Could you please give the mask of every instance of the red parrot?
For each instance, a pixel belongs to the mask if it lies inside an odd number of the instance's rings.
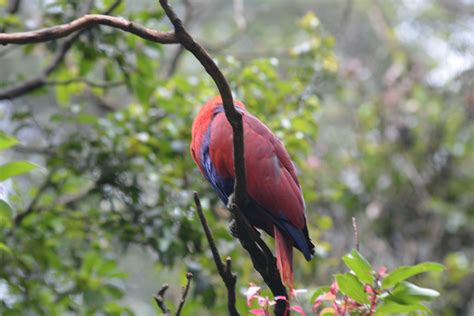
[[[309,262],[314,252],[314,246],[309,238],[305,215],[305,206],[300,185],[297,178],[294,165],[281,141],[260,121],[246,110],[244,104],[234,99],[235,108],[242,114],[244,138],[244,155],[248,195],[251,201],[247,207],[242,211],[252,225],[264,231],[275,238],[277,265],[283,282],[292,290],[293,286],[293,247],[298,248]],[[222,201],[227,205],[229,197],[233,192],[234,184],[233,145],[233,138],[232,129],[226,118],[221,97],[217,96],[206,103],[200,110],[193,123],[192,130],[192,140],[190,148],[193,159],[204,176],[210,183]]]

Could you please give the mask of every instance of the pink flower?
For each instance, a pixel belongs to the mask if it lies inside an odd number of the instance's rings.
[[[294,306],[290,307],[290,309],[304,316],[306,316],[306,314],[303,308],[299,306]]]
[[[252,300],[259,297],[259,295],[258,295],[261,289],[260,287],[252,283],[250,283],[250,287],[248,289],[245,294],[247,299],[247,304],[250,308],[251,302]]]
[[[387,268],[385,266],[381,266],[383,267],[380,267],[377,273],[378,273],[379,277],[385,277],[387,272]]]
[[[324,300],[325,301],[331,301],[335,300],[336,297],[335,294],[334,294],[330,292],[326,292],[318,296],[315,301],[312,308],[314,312],[317,310]]]
[[[273,303],[269,301],[268,297],[257,296],[258,300],[258,304],[263,307],[267,307],[274,304],[275,303],[271,304]]]
[[[374,290],[373,290],[372,286],[368,285],[365,285],[364,289],[366,293],[370,294],[370,295],[374,294]]]
[[[250,313],[254,315],[259,315],[270,316],[269,312],[263,309],[254,309],[250,310]]]
[[[336,295],[339,289],[338,286],[337,282],[333,282],[330,288],[330,293],[331,293],[335,295]]]

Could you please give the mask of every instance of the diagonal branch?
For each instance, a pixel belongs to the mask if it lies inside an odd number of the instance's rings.
[[[266,244],[263,242],[254,229],[248,222],[241,211],[246,205],[248,200],[246,186],[246,177],[244,161],[244,150],[243,127],[241,114],[234,107],[232,94],[228,82],[216,64],[209,55],[192,37],[186,30],[182,23],[166,0],[159,0],[166,14],[174,27],[177,40],[183,47],[194,55],[213,79],[219,91],[222,98],[226,117],[232,127],[233,135],[233,148],[235,177],[234,192],[231,201],[228,206],[234,217],[236,226],[236,231],[240,242],[250,255],[253,264],[255,268],[261,275],[275,296],[284,296],[288,298],[286,289],[281,280],[276,264],[276,260]],[[276,305],[275,312],[276,315],[283,315],[287,312],[286,302],[280,299]]]
[[[241,115],[234,107],[232,94],[228,83],[225,77],[216,64],[209,55],[191,36],[186,30],[181,20],[179,19],[167,0],[159,0],[160,3],[169,19],[174,27],[177,41],[196,57],[214,81],[222,98],[226,116],[233,129],[235,181],[234,194],[235,202],[239,205],[245,205],[247,201],[246,178],[244,160],[244,153],[243,130],[242,119]]]
[[[161,288],[154,297],[155,300],[158,306],[161,310],[162,311],[164,316],[171,316],[171,313],[165,302],[165,298],[164,296],[169,286],[166,284],[161,287]]]
[[[236,302],[236,295],[235,290],[236,280],[236,276],[231,270],[231,259],[229,258],[226,259],[226,266],[223,264],[213,237],[203,212],[200,200],[198,194],[194,191],[194,199],[196,206],[197,211],[202,225],[212,253],[214,261],[216,265],[218,272],[222,279],[227,289],[228,297],[228,309],[229,315],[234,316],[238,316],[239,314],[235,306]]]
[[[165,294],[169,286],[168,284],[164,284],[157,293],[154,297],[156,303],[158,307],[159,307],[163,314],[161,315],[166,316],[171,316],[171,312],[166,303],[165,302]],[[183,291],[181,297],[175,316],[180,316],[182,309],[184,306],[190,287],[191,282],[193,275],[192,273],[188,272],[186,276],[187,281],[185,287],[183,287]]]
[[[55,175],[56,170],[51,170],[43,183],[39,188],[38,191],[28,206],[25,211],[19,213],[14,217],[13,222],[15,226],[20,226],[24,219],[32,213],[35,212],[38,203],[45,192],[51,187],[52,183],[53,176]]]
[[[180,302],[176,312],[176,316],[180,316],[181,312],[186,300],[187,295],[189,291],[190,286],[193,275],[192,273],[188,272],[186,275],[187,281],[186,285],[183,289],[183,290]]]

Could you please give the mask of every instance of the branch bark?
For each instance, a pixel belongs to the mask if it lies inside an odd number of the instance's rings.
[[[221,277],[227,289],[228,299],[228,309],[229,315],[234,316],[238,316],[239,314],[235,306],[236,302],[235,285],[236,287],[236,276],[231,270],[231,259],[229,258],[226,259],[226,266],[223,264],[213,237],[203,212],[200,200],[198,194],[194,191],[194,199],[196,206],[197,211],[202,225],[211,250],[212,255],[219,274]]]
[[[105,25],[123,30],[138,36],[144,39],[158,43],[165,44],[173,44],[177,43],[174,33],[166,32],[162,32],[147,28],[121,17],[116,17],[100,14],[87,14],[69,23],[39,30],[33,31],[13,33],[6,33],[0,34],[0,44],[4,45],[9,44],[27,44],[44,42],[68,36],[73,33],[96,25]]]
[[[275,296],[283,296],[288,297],[285,287],[281,281],[274,256],[255,230],[248,222],[241,211],[246,205],[248,201],[246,185],[246,177],[244,161],[244,150],[243,127],[241,114],[234,107],[232,94],[228,82],[218,67],[209,55],[191,36],[184,27],[182,22],[176,15],[167,0],[159,0],[166,14],[174,27],[177,40],[183,47],[194,55],[202,65],[214,81],[219,91],[222,98],[226,117],[232,127],[233,133],[233,148],[235,177],[235,181],[233,197],[228,206],[235,219],[237,235],[241,244],[247,251],[251,257],[253,265],[260,274]],[[275,315],[284,315],[287,311],[286,301],[279,300],[275,308]]]
[[[186,285],[183,289],[183,291],[179,305],[176,312],[176,316],[180,316],[181,312],[186,300],[187,295],[189,291],[190,286],[193,275],[192,273],[188,272],[186,275],[187,281]]]
[[[13,222],[15,226],[20,226],[25,218],[27,217],[34,212],[35,212],[37,205],[39,201],[48,188],[52,185],[52,179],[56,171],[57,170],[51,170],[48,174],[47,178],[39,188],[38,191],[28,206],[25,211],[19,213],[14,217]]]
[[[164,316],[171,316],[171,313],[165,302],[165,298],[164,296],[169,286],[166,284],[162,286],[162,287],[157,293],[154,297],[155,300],[158,306],[161,310],[162,311]]]

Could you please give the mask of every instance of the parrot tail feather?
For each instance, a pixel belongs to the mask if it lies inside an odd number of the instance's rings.
[[[283,283],[288,287],[291,294],[294,288],[293,269],[293,241],[290,236],[285,235],[278,227],[274,226],[274,234],[276,247],[276,251],[277,267],[280,273],[281,278]]]

